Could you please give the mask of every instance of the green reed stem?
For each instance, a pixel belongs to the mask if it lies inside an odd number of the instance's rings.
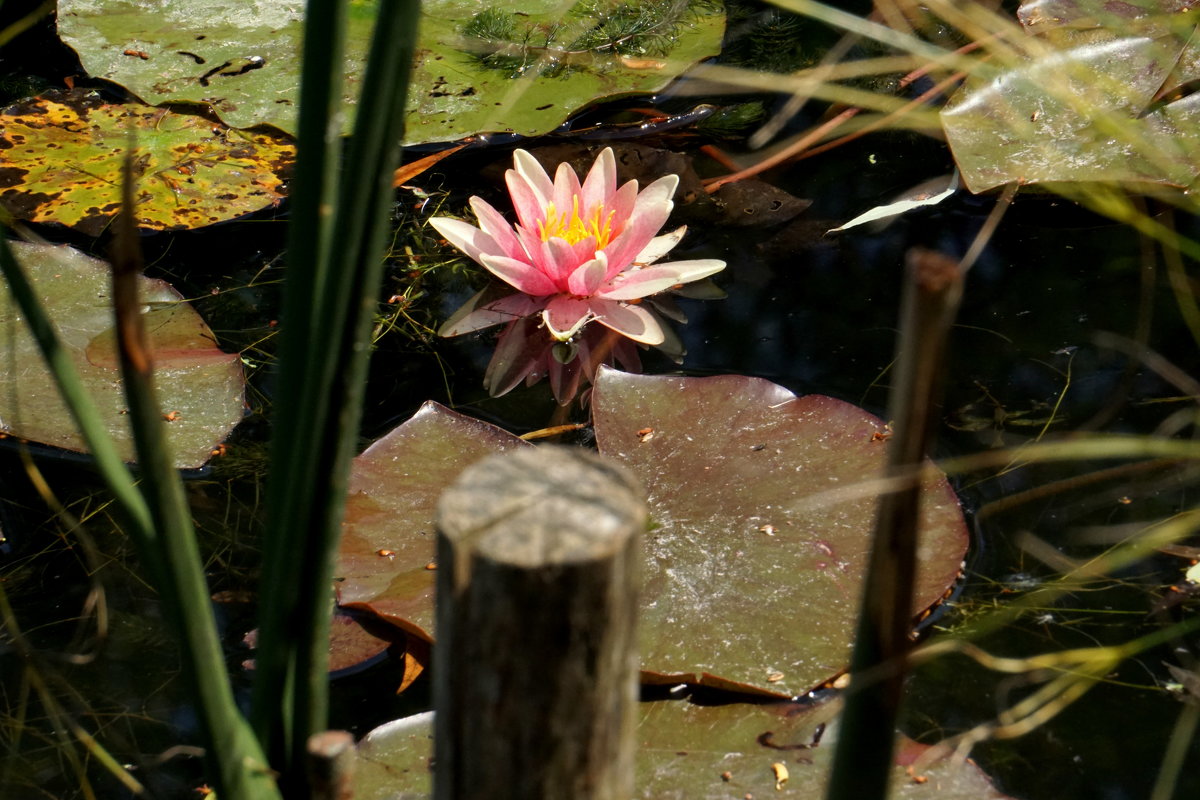
[[[339,119],[341,112],[343,38],[346,26],[345,0],[312,0],[307,4],[297,141],[298,159],[291,191],[288,260],[284,291],[280,347],[280,402],[275,406],[267,500],[268,514],[260,585],[271,589],[260,593],[260,619],[251,720],[274,765],[282,765],[291,749],[292,703],[295,663],[294,643],[307,621],[291,616],[304,589],[294,581],[307,554],[301,548],[302,530],[312,513],[310,488],[321,465],[315,457],[305,457],[315,426],[328,415],[327,394],[320,391],[322,366],[314,349],[320,331],[323,291],[328,272],[330,235],[336,194],[337,143],[341,132],[330,121]]]
[[[267,530],[264,545],[263,593],[254,702],[255,727],[285,774],[301,766],[307,737],[325,728],[328,702],[327,671],[332,579],[350,464],[356,448],[369,352],[371,322],[377,305],[389,211],[393,199],[392,174],[398,160],[409,72],[414,52],[419,4],[414,0],[381,4],[358,109],[356,126],[333,204],[330,94],[339,83],[341,61],[329,39],[343,30],[344,3],[333,0],[311,1],[304,71],[302,86],[299,154],[307,169],[297,175],[283,319],[280,389],[272,447]],[[309,60],[310,46],[320,51]]]
[[[889,416],[895,429],[888,448],[887,476],[909,477],[900,488],[881,495],[873,545],[868,565],[850,669],[851,676],[826,797],[830,800],[882,800],[887,796],[896,728],[901,704],[913,616],[912,601],[922,488],[917,466],[923,463],[936,418],[947,338],[962,294],[963,271],[959,262],[938,253],[915,248],[910,251],[902,301],[895,382],[889,398]]]
[[[153,362],[141,310],[138,284],[143,268],[135,221],[133,146],[126,149],[122,186],[122,211],[114,222],[115,237],[112,252],[112,294],[121,372],[144,496],[157,534],[152,556],[159,579],[156,583],[167,618],[180,641],[182,670],[201,724],[208,761],[219,796],[234,798],[280,798],[259,743],[236,705],[212,609],[209,589],[190,511],[166,434],[166,423],[155,392]]]
[[[124,518],[124,526],[161,596],[166,614],[181,639],[184,669],[199,713],[217,788],[224,796],[249,799],[279,797],[255,738],[236,707],[212,613],[209,594],[187,504],[165,438],[164,421],[154,395],[151,358],[145,340],[137,289],[141,263],[132,221],[132,180],[126,180],[113,275],[114,310],[130,421],[142,475],[142,490],[136,485],[37,296],[6,241],[0,238],[0,267],[55,380],[61,394]]]

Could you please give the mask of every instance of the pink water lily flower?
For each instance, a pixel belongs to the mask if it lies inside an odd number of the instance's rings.
[[[471,299],[442,326],[440,335],[453,336],[539,314],[545,331],[556,342],[570,342],[592,320],[642,345],[661,345],[669,339],[657,315],[640,303],[642,299],[714,274],[724,268],[724,261],[708,259],[655,264],[683,238],[685,228],[658,236],[671,212],[678,176],[660,177],[640,192],[634,179],[618,187],[613,149],[607,147],[597,158],[582,184],[568,163],[559,164],[553,180],[530,153],[517,149],[505,179],[516,213],[517,225],[510,224],[496,209],[477,196],[469,200],[480,227],[453,218],[432,218],[429,223],[448,241],[516,291],[498,298],[484,290]]]

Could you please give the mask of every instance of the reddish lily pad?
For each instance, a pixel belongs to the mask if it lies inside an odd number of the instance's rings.
[[[328,671],[339,677],[370,666],[385,655],[389,647],[405,638],[404,634],[398,631],[391,637],[379,635],[387,631],[379,631],[383,624],[366,625],[354,616],[343,612],[335,614],[331,620],[330,649]]]
[[[800,397],[766,380],[736,376],[693,378],[630,375],[605,368],[598,377],[592,403],[599,452],[623,463],[645,484],[655,527],[647,533],[639,648],[644,665],[659,671],[695,676],[698,682],[787,695],[800,694],[842,671],[848,659],[876,513],[876,491],[868,482],[882,472],[887,444],[885,423],[857,407],[820,394]],[[914,614],[937,602],[957,578],[969,538],[956,496],[940,472],[926,481]]]
[[[216,345],[213,333],[182,296],[162,280],[141,279],[141,296],[154,364],[159,401],[169,420],[168,436],[177,468],[201,467],[244,414],[244,378],[238,354],[223,353]],[[11,242],[11,247],[42,299],[123,457],[132,462],[134,453],[115,351],[108,265],[69,247]],[[0,281],[0,347],[6,355],[0,370],[0,428],[4,433],[71,450],[84,451],[83,442],[4,283]]]
[[[235,218],[280,202],[295,156],[295,148],[284,136],[230,129],[207,118],[139,104],[108,104],[90,90],[71,90],[23,100],[0,111],[0,203],[18,219],[65,224],[89,235],[99,235],[119,209],[123,162],[131,139],[134,143],[135,196],[137,225],[149,229],[187,229]]]
[[[969,78],[940,113],[945,131],[966,186],[976,193],[1007,183],[1077,182],[1082,181],[1154,182],[1183,187],[1193,186],[1200,172],[1200,105],[1195,94],[1183,89],[1200,76],[1200,50],[1191,39],[1192,27],[1179,0],[1139,0],[1127,3],[1104,0],[1056,0],[1024,3],[1018,15],[1031,37],[1027,57],[998,71],[985,67]]]
[[[528,444],[496,427],[464,416],[429,401],[412,418],[380,439],[355,459],[349,489],[337,569],[339,602],[345,607],[369,609],[420,637],[430,641],[433,627],[435,531],[434,524],[436,504],[441,492],[469,465],[487,455]]]
[[[866,482],[882,471],[887,429],[880,420],[849,404],[823,396],[798,397],[765,380],[740,377],[682,378],[637,376],[606,369],[599,375],[592,403],[599,451],[627,465],[646,484],[653,529],[647,533],[639,644],[646,680],[688,681],[784,696],[800,694],[840,673],[847,663],[874,519],[876,489]],[[438,494],[461,470],[485,454],[525,443],[495,428],[429,404],[356,460],[338,576],[341,603],[407,619],[414,634],[429,637],[433,620],[434,507]],[[968,538],[957,500],[939,472],[928,480],[914,614],[938,601],[958,575]]]
[[[788,703],[701,706],[684,701],[659,701],[640,704],[637,742],[635,797],[647,800],[742,800],[746,798],[816,798],[824,796],[836,738],[832,719],[840,704],[809,707]],[[359,747],[355,787],[357,799],[370,800],[428,798],[431,791],[432,713],[389,723],[369,733]],[[1012,800],[997,790],[974,762],[932,757],[931,749],[898,733],[890,797],[899,800]]]

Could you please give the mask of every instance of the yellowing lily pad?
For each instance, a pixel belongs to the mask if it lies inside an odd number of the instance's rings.
[[[516,57],[529,64],[519,74],[481,64],[480,54],[515,49],[502,44],[473,41],[464,29],[484,5],[460,0],[424,0],[406,124],[406,143],[448,141],[483,132],[506,131],[535,136],[554,129],[576,111],[603,97],[659,90],[695,61],[718,54],[724,30],[724,13],[705,4],[695,3],[672,35],[658,35],[662,52],[616,55],[609,46],[575,52],[570,45],[579,32],[604,22],[596,15],[572,14],[573,4],[552,0],[526,0],[515,14],[517,38],[530,44],[516,47]],[[304,0],[59,0],[58,27],[63,40],[76,50],[89,74],[119,83],[148,103],[191,102],[205,104],[230,125],[242,128],[266,123],[292,133],[296,127]],[[350,133],[378,0],[356,0],[350,3],[346,42],[343,132]],[[617,9],[622,0],[611,0],[605,8]]]
[[[133,140],[138,226],[150,229],[187,229],[232,219],[280,202],[295,156],[295,148],[284,136],[230,129],[207,118],[139,104],[107,104],[94,91],[71,90],[23,100],[0,111],[0,203],[18,219],[65,224],[91,236],[102,232],[119,209],[122,166],[126,151]]]
[[[142,278],[141,297],[154,365],[157,390],[177,468],[201,467],[243,416],[244,377],[238,355],[221,352],[210,329],[178,293],[164,281]],[[69,247],[12,242],[11,247],[45,306],[124,459],[135,459],[115,350],[108,265]],[[0,430],[7,434],[70,450],[84,451],[83,443],[34,342],[4,282],[0,281],[0,392]]]

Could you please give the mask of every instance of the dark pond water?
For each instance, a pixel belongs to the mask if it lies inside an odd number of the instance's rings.
[[[1198,375],[1196,344],[1180,319],[1162,261],[1128,230],[1052,196],[1021,195],[971,272],[953,336],[937,454],[962,454],[1028,441],[1043,431],[1094,430],[1150,434],[1188,403],[1186,392],[1113,347],[1111,337],[1139,337],[1186,375]],[[36,658],[32,665],[61,709],[40,703],[12,638],[0,639],[0,740],[5,742],[3,797],[82,797],[77,769],[87,771],[100,797],[124,796],[81,747],[62,743],[63,719],[75,718],[162,797],[185,797],[202,775],[197,758],[171,747],[192,741],[195,721],[175,679],[179,667],[152,592],[138,578],[136,560],[112,525],[86,463],[38,452],[33,457],[64,506],[87,523],[83,535],[48,515],[15,448],[0,452],[5,541],[0,550],[0,580]],[[721,257],[729,266],[716,280],[729,296],[722,301],[680,301],[690,321],[681,331],[688,353],[682,367],[648,355],[646,371],[761,375],[800,393],[832,394],[883,414],[904,252],[918,243],[958,256],[968,247],[993,201],[961,194],[935,209],[918,211],[878,232],[861,229],[828,238],[822,232],[953,165],[941,144],[889,133],[774,172],[770,181],[813,205],[793,221],[770,225],[719,225],[699,215],[677,257]],[[150,274],[172,280],[210,321],[227,349],[242,350],[251,372],[250,415],[231,443],[229,456],[189,482],[234,674],[246,686],[244,633],[251,627],[262,458],[272,403],[270,322],[276,317],[286,210],[185,235],[146,237]],[[962,592],[935,625],[955,629],[1056,575],[1019,545],[1030,534],[1068,557],[1089,557],[1100,550],[1096,537],[1185,511],[1195,501],[1190,474],[1178,465],[1097,474],[1116,463],[1096,461],[956,477],[967,511],[980,513]],[[1126,660],[1080,701],[1020,739],[979,744],[974,755],[1004,790],[1019,798],[1148,798],[1181,705],[1165,663],[1190,665],[1198,643],[1194,637]],[[381,297],[408,292],[417,299],[378,340],[363,440],[379,436],[430,398],[521,432],[544,426],[556,411],[544,384],[490,400],[478,386],[491,340],[436,341],[420,331],[442,319],[470,290],[465,277],[397,257]],[[1163,555],[1128,568],[1000,629],[978,642],[994,653],[1015,656],[1126,642],[1196,610],[1194,601],[1162,608],[1168,585],[1179,583],[1185,562]],[[913,677],[906,729],[930,742],[978,725],[1032,688],[983,670],[963,658],[946,658]],[[425,680],[396,698],[397,664],[389,661],[335,683],[336,725],[359,731],[429,704]],[[474,192],[500,202],[495,179],[511,152],[494,148],[467,152],[419,182],[452,210]],[[1200,794],[1200,747],[1193,743],[1175,797]],[[684,134],[637,142],[693,155],[703,141]],[[410,228],[422,221],[413,197],[400,193],[396,218]],[[106,621],[100,648],[94,603],[102,589]],[[47,233],[88,249],[96,245],[56,230]],[[429,245],[400,234],[396,249]],[[1001,510],[996,501],[1016,495],[1026,501]],[[698,170],[715,169],[697,156]]]

